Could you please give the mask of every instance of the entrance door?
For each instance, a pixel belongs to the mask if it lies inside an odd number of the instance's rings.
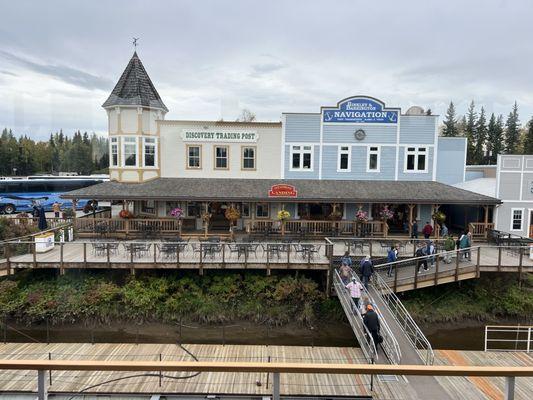
[[[227,221],[225,216],[225,212],[228,206],[227,203],[214,202],[209,204],[209,212],[211,213],[210,226],[210,230],[219,231],[229,231],[230,224],[228,219]]]

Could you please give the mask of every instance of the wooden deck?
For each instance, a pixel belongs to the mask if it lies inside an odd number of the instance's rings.
[[[103,393],[218,394],[269,395],[272,391],[272,374],[262,373],[203,373],[188,379],[176,380],[169,377],[145,376],[122,380],[94,388],[87,393]],[[100,360],[163,361],[192,360],[191,356],[177,345],[159,344],[63,344],[9,343],[0,345],[0,358],[11,359],[45,359]],[[410,388],[409,377],[378,376],[373,378],[373,392],[370,391],[370,375],[329,375],[283,374],[281,380],[281,395],[342,396],[372,396],[376,399],[404,399],[423,400]],[[363,362],[362,352],[356,348],[284,346],[185,345],[186,349],[202,361],[243,361],[278,362],[357,363]],[[453,365],[532,366],[533,358],[525,353],[487,353],[475,351],[461,351],[439,350],[435,364]],[[439,377],[438,381],[452,399],[502,399],[504,379]],[[52,381],[48,391],[55,393],[80,391],[84,388],[107,380],[128,376],[133,373],[113,372],[62,371],[52,373]],[[3,371],[0,375],[0,392],[31,392],[36,390],[36,373],[28,371]],[[515,399],[522,400],[533,398],[533,379],[518,378]],[[190,375],[190,373],[164,373],[174,377]]]

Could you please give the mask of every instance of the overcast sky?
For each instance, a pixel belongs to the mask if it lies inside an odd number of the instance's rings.
[[[247,108],[256,113],[259,120],[279,120],[282,112],[318,112],[321,105],[332,105],[349,95],[366,94],[380,99],[390,106],[399,106],[405,111],[410,105],[420,105],[442,115],[451,99],[462,114],[471,98],[491,112],[508,114],[514,100],[518,102],[521,122],[525,123],[533,113],[533,0],[439,1],[270,1],[93,1],[7,1],[2,3],[0,31],[0,127],[10,127],[18,134],[44,137],[61,128],[68,134],[75,130],[105,132],[107,127],[106,114],[101,107],[133,54],[132,37],[140,37],[138,54],[170,112],[166,119],[235,119],[240,108]]]

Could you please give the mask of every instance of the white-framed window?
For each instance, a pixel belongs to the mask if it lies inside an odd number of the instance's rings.
[[[428,162],[427,158],[428,154],[427,147],[419,147],[412,146],[406,147],[405,154],[405,159],[404,172],[413,173],[428,173]]]
[[[141,211],[142,213],[155,215],[156,214],[156,210],[155,201],[153,200],[142,200],[141,203]]]
[[[187,202],[186,212],[188,217],[193,217],[197,218],[201,216],[202,205],[198,202]]]
[[[187,161],[186,168],[189,169],[200,169],[202,168],[201,161],[201,149],[202,149],[201,145],[187,145]]]
[[[523,226],[523,219],[524,209],[520,208],[512,208],[511,211],[511,225],[510,230],[513,231],[521,231]]]
[[[250,203],[246,203],[245,202],[241,203],[241,217],[244,218],[249,218],[250,216]]]
[[[259,218],[268,218],[269,216],[269,203],[256,203],[256,217]]]
[[[229,169],[229,147],[227,146],[215,146],[214,149],[214,168],[217,169]]]
[[[367,151],[367,172],[379,172],[380,170],[380,146],[368,146]]]
[[[110,166],[113,167],[117,167],[118,165],[118,138],[114,137],[110,138]]]
[[[313,170],[313,145],[291,145],[290,149],[291,161],[290,170],[297,171],[305,170],[309,171]]]
[[[138,148],[137,143],[137,137],[123,137],[122,140],[123,167],[135,167],[138,165],[137,158],[137,152]]]
[[[157,167],[157,155],[156,144],[157,146],[156,138],[151,138],[143,137],[143,167]]]
[[[351,170],[351,150],[350,146],[339,146],[338,149],[338,160],[337,171],[340,172],[350,172]]]
[[[242,169],[245,170],[255,170],[256,168],[256,147],[255,147],[245,146],[247,147],[242,147]]]

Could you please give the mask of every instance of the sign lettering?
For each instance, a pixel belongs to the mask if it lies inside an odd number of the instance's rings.
[[[297,191],[295,187],[291,185],[283,184],[272,185],[268,193],[269,198],[270,197],[287,197],[296,198],[297,196]]]
[[[383,105],[379,102],[369,98],[361,98],[348,99],[340,103],[338,107],[323,109],[323,122],[338,123],[342,122],[349,123],[375,123],[396,124],[398,121],[398,110],[390,110],[383,107]]]
[[[257,142],[258,138],[257,132],[253,131],[216,131],[204,130],[200,131],[188,130],[182,130],[181,136],[183,141],[206,142]]]

